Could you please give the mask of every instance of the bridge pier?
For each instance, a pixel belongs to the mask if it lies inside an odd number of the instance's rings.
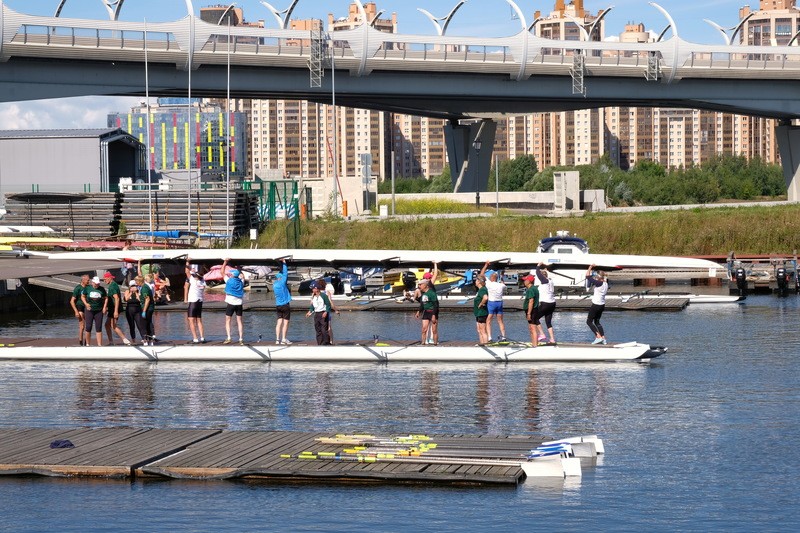
[[[788,202],[800,202],[800,127],[792,125],[788,123],[783,123],[776,126],[775,132],[787,187]]]
[[[444,127],[448,155],[451,167],[451,178],[454,188],[454,192],[478,192],[487,190],[488,177],[490,170],[497,126],[493,120],[485,119],[479,122],[461,124],[456,121],[449,121]]]

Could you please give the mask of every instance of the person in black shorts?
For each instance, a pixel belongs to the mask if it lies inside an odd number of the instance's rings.
[[[83,303],[85,308],[85,329],[84,344],[89,347],[91,334],[93,327],[96,333],[97,346],[102,346],[102,336],[103,318],[107,311],[108,302],[107,293],[104,287],[100,286],[100,278],[96,276],[91,279],[90,285],[84,289],[82,296]]]

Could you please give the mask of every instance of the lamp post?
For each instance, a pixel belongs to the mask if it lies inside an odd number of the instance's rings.
[[[479,136],[473,141],[472,145],[475,151],[476,160],[479,155],[482,146],[482,142]],[[479,188],[476,182],[476,209],[480,209],[480,193]]]
[[[498,154],[495,154],[495,159],[496,181],[496,214],[499,218],[500,209],[499,211],[499,165]]]
[[[395,159],[394,149],[391,152],[391,200],[392,214],[393,218],[395,215],[395,162],[394,157]]]

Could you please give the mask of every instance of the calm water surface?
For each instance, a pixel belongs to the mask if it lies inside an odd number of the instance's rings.
[[[799,427],[800,339],[798,297],[756,296],[741,305],[696,305],[678,313],[607,312],[603,321],[611,340],[639,340],[670,347],[668,355],[650,364],[397,365],[16,363],[0,361],[0,427],[120,426],[395,433],[542,434],[558,437],[598,432],[605,440],[607,454],[579,480],[528,482],[518,488],[365,487],[268,485],[250,482],[118,481],[0,478],[1,531],[155,530],[426,531],[467,529],[573,530],[795,531],[800,525],[796,502],[800,487]],[[416,337],[420,323],[403,313],[347,313],[335,318],[335,336],[370,339],[375,333],[398,339]],[[72,336],[75,322],[67,317],[42,320],[21,320],[0,324],[1,336]],[[562,340],[589,340],[583,313],[557,313],[556,334]],[[466,314],[449,314],[442,317],[442,338],[472,339],[475,325]],[[274,336],[274,313],[246,314],[248,338]],[[163,313],[157,324],[159,336],[188,338],[181,313]],[[312,339],[313,324],[298,313],[292,319],[291,339]],[[208,337],[222,336],[222,315],[207,314]],[[509,336],[525,337],[521,315],[509,314]]]

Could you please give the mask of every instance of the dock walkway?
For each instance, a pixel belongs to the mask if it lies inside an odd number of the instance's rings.
[[[0,475],[33,475],[75,477],[138,478],[153,477],[200,480],[244,479],[253,478],[276,482],[314,481],[466,484],[517,485],[527,476],[520,463],[536,463],[525,460],[525,454],[543,443],[546,439],[524,436],[405,435],[401,436],[349,435],[282,431],[241,431],[181,429],[91,428],[61,429],[14,428],[0,430]],[[542,460],[544,476],[554,475],[552,466],[557,465],[562,478],[566,472],[560,465],[561,457]]]

